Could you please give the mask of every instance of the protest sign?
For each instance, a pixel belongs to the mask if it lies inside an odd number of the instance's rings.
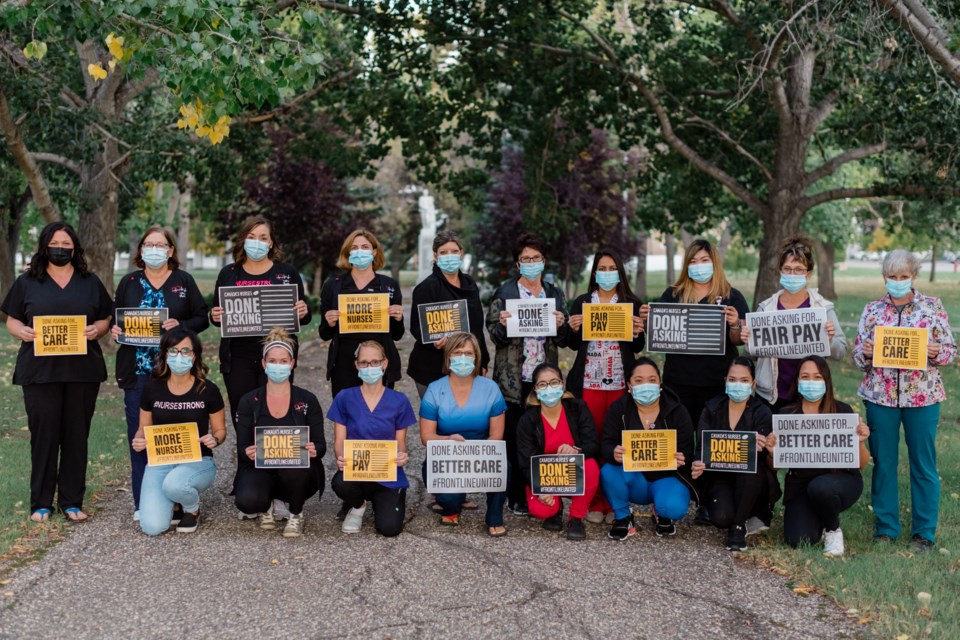
[[[197,422],[189,423],[145,426],[144,432],[148,462],[148,466],[160,466],[183,463],[196,462],[201,461],[201,450]]]
[[[339,325],[341,334],[358,333],[388,333],[390,329],[388,310],[390,302],[389,294],[383,293],[375,294],[342,294],[338,295]]]
[[[310,468],[310,462],[309,453],[305,446],[309,440],[309,428],[304,426],[280,427],[270,427],[256,426],[255,431],[255,468]]]
[[[262,336],[267,334],[275,327],[281,327],[290,333],[298,333],[300,329],[299,319],[295,306],[298,301],[298,289],[296,285],[258,285],[254,286],[222,287],[219,290],[219,305],[223,310],[220,329],[222,338]]]
[[[875,330],[872,366],[880,368],[885,367],[902,369],[923,370],[927,369],[927,352],[929,337],[929,329],[923,328],[876,326]]]
[[[652,430],[626,430],[622,432],[622,445],[624,449],[623,460],[623,469],[630,472],[675,470],[677,466],[675,455],[676,451],[676,431],[672,429]]]
[[[506,299],[506,309],[512,316],[506,320],[507,337],[523,337],[556,336],[557,332],[555,312],[556,308],[554,298],[532,298],[530,299]]]
[[[33,321],[33,326],[36,336],[33,344],[35,356],[78,355],[87,355],[87,341],[84,331],[87,323],[85,316],[34,316]]]
[[[447,493],[499,492],[506,491],[507,473],[506,443],[501,440],[469,440],[465,441],[441,440],[432,440],[427,442],[427,491],[432,494]]]
[[[466,300],[457,300],[455,301],[418,305],[418,311],[423,344],[433,344],[454,333],[470,332],[467,304]]]
[[[754,473],[757,468],[756,432],[727,430],[720,431],[701,431],[702,443],[702,454],[701,459],[707,470],[716,471]]]
[[[826,332],[827,312],[825,308],[806,308],[767,312],[747,313],[746,320],[750,333],[747,348],[748,353],[756,357],[771,357],[787,359],[801,359],[809,355],[830,356],[830,339]]]
[[[530,462],[531,477],[530,482],[531,492],[535,495],[581,496],[585,493],[584,467],[584,454],[558,454],[556,455],[546,455],[532,456]]]
[[[118,339],[118,343],[133,346],[158,346],[160,342],[162,325],[169,317],[169,310],[165,308],[116,308],[116,323],[123,331]]]
[[[633,337],[633,304],[591,304],[583,304],[583,318],[582,331],[584,340],[598,340],[631,341]]]
[[[773,416],[773,433],[776,437],[776,444],[774,450],[774,467],[779,468],[859,468],[859,454],[860,442],[856,430],[859,420],[857,414],[785,414]]]
[[[698,355],[725,355],[727,326],[724,313],[725,307],[717,305],[650,303],[647,324],[647,350],[653,352]]]
[[[394,482],[397,480],[397,440],[344,440],[344,456],[345,460],[344,475],[344,480],[350,481]]]

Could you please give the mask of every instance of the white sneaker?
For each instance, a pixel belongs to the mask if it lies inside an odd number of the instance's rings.
[[[273,508],[272,505],[268,511],[260,514],[259,517],[259,525],[262,530],[275,530],[277,526],[276,524],[276,520],[273,513]]]
[[[135,510],[133,517],[134,522],[139,522],[140,520],[140,510]]]
[[[287,503],[279,499],[274,499],[271,507],[275,520],[286,520],[292,516]]]
[[[589,511],[585,518],[587,522],[598,524],[603,523],[604,519],[604,514],[600,511]]]
[[[748,518],[745,524],[746,528],[746,536],[752,536],[769,530],[769,526],[765,524],[763,520],[755,516]]]
[[[824,547],[824,556],[840,557],[844,555],[844,543],[842,530],[839,528],[833,531],[824,531],[823,535]]]
[[[350,534],[360,532],[362,525],[363,516],[366,508],[366,503],[361,508],[351,508],[345,517],[341,528],[342,532]]]
[[[237,516],[239,520],[248,520],[257,519],[260,514],[254,513],[247,514],[241,511],[237,511]]]
[[[282,536],[287,538],[298,537],[302,536],[304,519],[302,514],[292,514],[287,518],[287,522],[282,532]]]

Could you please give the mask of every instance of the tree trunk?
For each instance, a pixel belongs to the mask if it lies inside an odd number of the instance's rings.
[[[139,233],[134,229],[130,229],[128,232],[128,250],[129,254],[128,261],[128,271],[133,271],[136,269],[135,258],[139,242]]]
[[[730,228],[730,223],[729,220],[724,222],[719,242],[717,248],[722,262],[725,262],[726,258],[732,239],[732,234]]]
[[[324,270],[322,261],[317,261],[315,264],[314,272],[312,280],[311,294],[319,297],[323,282]]]
[[[771,212],[764,217],[763,224],[763,238],[761,242],[758,268],[752,308],[756,308],[757,304],[779,290],[779,254],[782,243],[789,237],[798,233],[799,225],[802,216],[796,212],[795,206],[780,203],[778,208],[771,207]]]
[[[181,259],[184,265],[188,265],[188,261],[187,257],[191,248],[190,237],[191,230],[192,200],[192,191],[196,184],[194,176],[189,174],[184,182],[183,189],[177,189],[177,244]],[[203,263],[198,261],[198,264],[190,264],[188,268],[194,268]]]
[[[828,299],[835,300],[838,298],[835,285],[835,245],[831,242],[826,242],[819,240],[814,240],[816,256],[816,268],[818,275],[818,287],[819,293]]]
[[[644,301],[646,300],[648,294],[646,261],[647,255],[647,246],[649,239],[649,234],[641,233],[637,240],[637,266],[635,280],[634,292],[637,297]]]
[[[931,261],[930,275],[929,282],[933,283],[935,280],[938,244],[935,240],[932,245],[931,251],[932,253],[930,263]]]
[[[119,214],[117,181],[109,167],[118,158],[116,142],[108,139],[97,152],[93,163],[84,167],[84,174],[81,186],[84,202],[89,208],[84,207],[80,213],[77,231],[84,249],[89,269],[98,275],[108,290],[113,290],[116,230]]]
[[[21,224],[31,198],[31,190],[29,185],[21,195],[11,200],[7,208],[5,219],[0,226],[0,297],[5,297],[16,278],[16,254],[18,249]]]
[[[667,286],[670,286],[676,282],[676,272],[674,264],[674,256],[676,249],[676,244],[674,236],[671,234],[666,234],[665,239],[666,267],[666,274]]]

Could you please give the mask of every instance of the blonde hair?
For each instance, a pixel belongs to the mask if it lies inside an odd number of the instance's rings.
[[[293,359],[296,351],[296,344],[287,331],[281,327],[273,327],[266,336],[262,339],[263,349],[262,357],[266,358],[268,351],[273,348],[280,347],[288,351]]]
[[[383,345],[379,342],[375,340],[366,340],[359,344],[354,355],[356,361],[359,357],[360,351],[364,348],[373,348],[378,350],[381,354],[381,358],[385,360],[388,359],[386,351]]]
[[[442,373],[446,374],[450,374],[450,362],[453,351],[462,347],[466,344],[470,344],[474,351],[474,359],[475,357],[473,376],[479,375],[481,366],[480,363],[480,347],[477,338],[471,333],[462,332],[447,336],[447,340],[444,346],[444,360]]]
[[[381,245],[373,233],[364,229],[359,229],[350,233],[345,240],[341,247],[336,266],[342,270],[349,271],[353,268],[349,261],[349,255],[351,250],[351,246],[357,237],[364,237],[370,242],[373,248],[373,262],[372,267],[375,272],[385,266],[386,260]]]
[[[700,299],[697,295],[695,289],[696,283],[689,276],[687,270],[695,255],[701,251],[707,252],[713,264],[713,275],[707,297],[711,303],[718,297],[729,298],[732,288],[725,276],[719,252],[712,243],[704,239],[696,239],[688,246],[685,252],[681,271],[677,280],[672,287],[674,297],[681,303],[690,304],[699,303]]]

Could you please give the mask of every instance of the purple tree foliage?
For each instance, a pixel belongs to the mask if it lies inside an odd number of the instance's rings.
[[[485,214],[478,223],[473,240],[478,255],[484,264],[486,278],[495,283],[505,278],[513,268],[512,255],[513,243],[524,228],[524,214],[527,208],[529,198],[523,170],[523,150],[515,146],[508,146],[503,149],[500,169],[492,173],[492,185],[488,194],[488,200]]]

